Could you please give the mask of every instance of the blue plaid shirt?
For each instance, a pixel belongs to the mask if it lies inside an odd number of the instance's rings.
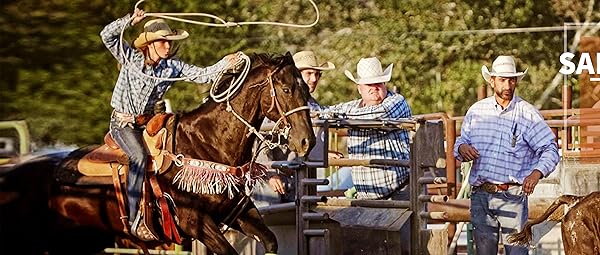
[[[319,112],[327,108],[328,107],[322,106],[320,105],[312,95],[311,95],[308,100],[307,103],[310,108],[310,111],[317,112]]]
[[[407,130],[395,130],[391,131],[372,129],[357,129],[353,128],[348,131],[348,150],[350,159],[382,159],[405,160],[409,160],[409,136]],[[409,169],[405,167],[372,167],[356,166],[352,168],[352,179],[357,192],[357,197],[361,199],[380,199],[390,194],[395,191],[407,181],[409,176]],[[388,92],[382,103],[378,105],[360,107],[361,99],[332,106],[325,110],[327,112],[340,113],[344,113],[353,119],[389,119],[396,120],[400,118],[411,118],[411,110],[404,97],[399,94]]]
[[[493,96],[478,102],[471,106],[466,115],[461,130],[461,136],[455,141],[454,154],[456,158],[462,161],[462,157],[458,153],[458,147],[462,144],[469,144],[479,151],[480,157],[474,161],[469,178],[470,185],[479,186],[486,181],[497,184],[508,183],[523,183],[524,179],[536,168],[546,177],[553,171],[560,160],[554,134],[544,120],[542,116],[536,108],[516,95],[505,109],[500,106]]]
[[[141,70],[146,74],[151,76],[165,78],[192,77],[192,82],[199,83],[207,83],[216,77],[217,72],[218,72],[227,66],[227,61],[223,59],[212,66],[205,68],[200,68],[196,66],[187,64],[176,58],[162,59],[155,66],[145,65],[144,55],[140,51],[133,48],[123,40],[123,56],[120,52],[119,36],[124,27],[129,27],[130,13],[124,17],[116,20],[106,26],[100,33],[103,42],[112,54],[122,66],[113,93],[111,101],[111,105],[116,111],[136,115],[147,113],[152,113],[155,103],[161,99],[174,82],[172,81],[162,81],[140,75],[137,70]],[[126,60],[133,66],[128,68]]]

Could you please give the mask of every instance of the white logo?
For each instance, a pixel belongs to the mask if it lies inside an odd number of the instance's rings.
[[[600,64],[595,68],[593,62],[589,53],[585,52],[581,53],[581,55],[577,67],[573,61],[572,61],[575,56],[576,55],[570,52],[565,52],[560,55],[560,61],[563,66],[559,71],[562,75],[569,75],[574,73],[579,75],[584,71],[582,70],[587,70],[590,75],[600,74]],[[590,77],[590,81],[600,81],[600,77]],[[596,53],[596,59],[600,61],[600,53]]]

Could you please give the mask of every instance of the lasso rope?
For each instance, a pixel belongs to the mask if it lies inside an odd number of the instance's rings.
[[[216,27],[228,27],[246,25],[270,25],[291,27],[304,28],[308,28],[317,24],[320,18],[319,9],[313,0],[308,0],[312,5],[315,11],[316,16],[314,21],[310,24],[302,25],[288,23],[265,21],[228,22],[215,15],[204,13],[145,13],[144,17],[151,16],[174,20],[182,22],[200,25]],[[147,78],[156,79],[162,81],[181,81],[190,80],[198,77],[212,75],[223,71],[201,74],[189,77],[173,78],[168,78],[158,77],[146,74],[136,67],[133,67],[134,71]],[[195,16],[206,17],[214,19],[220,23],[201,22],[193,20],[173,17],[174,16]],[[123,37],[126,26],[122,30],[120,36],[120,52],[124,57],[123,41]],[[134,9],[137,9],[140,4],[146,0],[140,0],[135,4]],[[131,66],[128,60],[124,58],[125,63],[127,66]],[[129,24],[135,17],[132,16],[128,21]]]
[[[308,0],[314,8],[316,16],[314,21],[309,24],[302,25],[290,23],[286,23],[269,21],[255,21],[233,22],[227,22],[219,17],[211,14],[203,13],[147,13],[143,16],[150,16],[157,17],[179,21],[193,24],[216,27],[229,27],[247,25],[269,25],[290,27],[303,28],[308,28],[313,26],[317,24],[319,20],[320,16],[319,10],[316,4],[313,0]],[[220,23],[201,22],[188,19],[178,18],[172,16],[199,16],[211,18],[216,20],[220,22]],[[139,8],[137,6],[146,0],[140,0],[135,4],[135,8]]]
[[[229,27],[247,25],[269,25],[290,27],[303,28],[308,28],[317,24],[320,18],[319,9],[313,0],[308,0],[314,8],[316,16],[312,23],[303,25],[288,23],[265,21],[228,22],[215,15],[204,13],[145,13],[144,17],[153,16],[192,24],[216,27]],[[120,34],[119,43],[120,41],[120,53],[123,57],[125,64],[129,69],[146,78],[155,79],[161,81],[188,81],[199,77],[217,74],[218,79],[214,79],[213,83],[210,90],[210,97],[216,102],[222,102],[228,99],[240,88],[244,81],[251,65],[249,57],[241,52],[240,61],[234,65],[240,65],[243,61],[244,67],[241,74],[238,78],[233,80],[229,88],[220,94],[215,94],[217,84],[223,74],[226,70],[224,69],[216,72],[206,73],[188,77],[172,78],[166,78],[145,74],[141,69],[136,66],[131,64],[129,60],[125,57],[123,45],[123,38],[124,32],[127,26],[124,26]],[[207,17],[218,21],[219,23],[202,22],[183,18],[178,18],[173,16],[194,16]],[[134,11],[140,4],[146,0],[139,0],[134,7]],[[130,24],[135,17],[133,15],[127,22]]]

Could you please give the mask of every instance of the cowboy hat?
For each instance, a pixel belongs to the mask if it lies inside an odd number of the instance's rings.
[[[293,59],[297,68],[300,70],[306,69],[325,70],[331,70],[335,69],[335,65],[331,62],[327,61],[327,62],[322,64],[318,64],[316,56],[313,51],[300,51],[293,55]]]
[[[388,66],[385,70],[382,70],[382,66],[380,61],[375,57],[369,58],[361,58],[357,65],[357,78],[355,78],[349,70],[345,70],[344,74],[351,80],[357,84],[373,84],[377,83],[388,82],[391,78],[393,66],[393,63]]]
[[[486,82],[491,83],[491,77],[517,77],[518,82],[527,74],[527,69],[522,72],[517,72],[515,62],[512,56],[498,56],[494,61],[492,65],[491,72],[487,70],[489,69],[484,65],[482,67],[482,76]]]
[[[152,42],[159,40],[167,40],[171,41],[176,40],[181,40],[187,38],[189,35],[187,31],[181,30],[176,30],[173,32],[168,25],[163,19],[154,19],[145,23],[144,28],[144,32],[142,32],[134,42],[134,47],[139,48],[145,46]]]

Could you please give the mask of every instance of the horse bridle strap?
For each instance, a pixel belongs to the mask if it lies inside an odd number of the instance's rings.
[[[291,130],[291,126],[286,118],[293,114],[305,110],[311,111],[309,106],[301,106],[293,109],[287,112],[283,111],[282,107],[277,99],[276,91],[272,79],[272,75],[277,71],[277,69],[272,72],[267,79],[270,86],[271,104],[267,112],[269,112],[276,108],[281,117],[277,120],[270,133],[272,135],[279,135],[280,132],[278,131],[281,121],[283,121],[284,125],[282,137],[286,140],[289,136],[289,131]],[[277,143],[273,143],[272,141],[261,140],[266,143],[271,150],[277,146],[281,145],[281,139],[277,139]]]
[[[275,108],[276,108],[281,117],[280,117],[271,131],[271,135],[278,134],[280,133],[277,130],[279,124],[282,120],[285,124],[285,127],[283,132],[283,136],[286,140],[289,136],[289,131],[291,128],[291,126],[287,120],[287,117],[297,112],[305,110],[310,110],[310,107],[306,106],[301,106],[293,109],[287,112],[283,111],[281,106],[278,102],[272,77],[281,68],[278,68],[270,72],[265,82],[270,85],[271,105],[267,112],[269,112]],[[276,143],[268,140],[260,133],[249,123],[245,119],[235,112],[235,111],[231,105],[228,97],[225,104],[227,104],[226,109],[227,111],[232,113],[236,118],[249,128],[248,135],[249,136],[252,134],[256,135],[258,139],[267,144],[267,145],[271,150],[281,145],[281,139],[278,139]]]

